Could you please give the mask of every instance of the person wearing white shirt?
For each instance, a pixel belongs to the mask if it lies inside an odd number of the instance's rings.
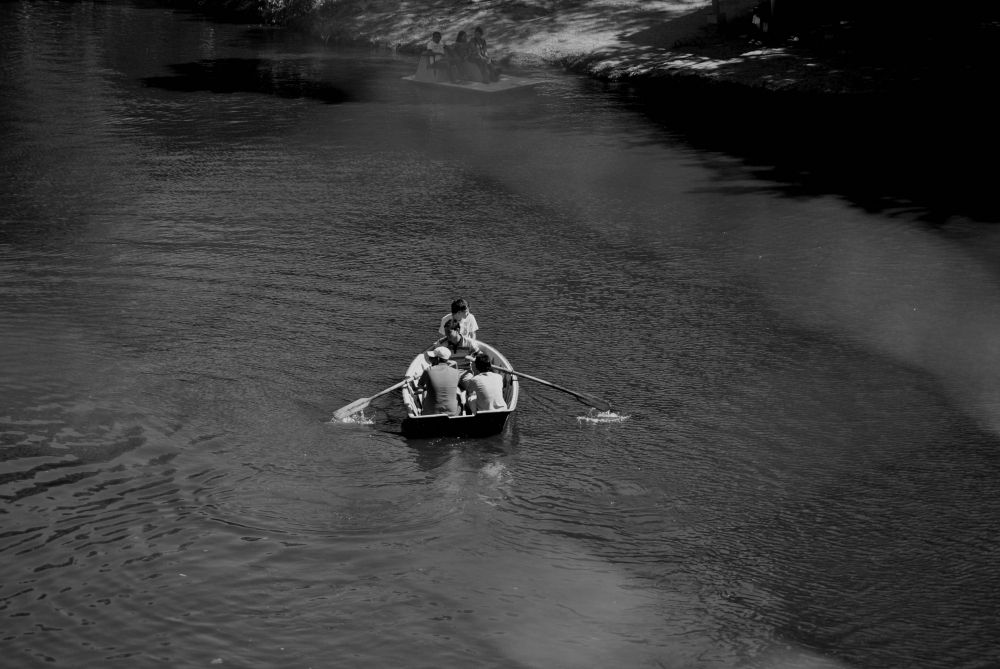
[[[459,325],[460,334],[471,339],[477,339],[478,324],[474,316],[470,313],[468,303],[462,298],[458,298],[451,304],[451,313],[442,317],[439,332],[442,336],[446,334],[446,325],[449,320],[455,320]]]
[[[445,50],[445,46],[442,42],[442,37],[440,32],[434,32],[431,39],[427,44],[424,54],[429,56],[430,66],[435,69],[445,69],[452,84],[457,82],[452,71],[451,64],[447,57]]]

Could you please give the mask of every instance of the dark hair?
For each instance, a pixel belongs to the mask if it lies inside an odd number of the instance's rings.
[[[454,319],[449,319],[445,325],[445,331],[460,331],[460,325],[458,321]]]
[[[456,42],[460,42],[464,41],[465,38],[467,33],[465,31],[461,31],[457,34],[456,38]]]
[[[492,363],[489,355],[485,353],[481,353],[475,357],[475,364],[477,371],[485,373],[492,371]]]
[[[469,309],[467,302],[463,298],[459,298],[452,302],[451,309],[451,313],[455,313]]]
[[[441,33],[436,31],[432,34],[432,38],[435,37],[440,37],[441,35]]]
[[[483,31],[481,27],[477,26],[474,30],[474,33],[483,34]]]

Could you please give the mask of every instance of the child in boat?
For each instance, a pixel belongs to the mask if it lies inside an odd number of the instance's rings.
[[[450,319],[458,322],[460,334],[473,340],[477,339],[476,333],[479,329],[475,317],[470,313],[467,301],[460,297],[454,301],[451,306],[451,313],[442,317],[439,332],[442,335],[446,335],[446,325]]]
[[[427,47],[423,55],[429,56],[430,66],[434,69],[444,69],[448,75],[451,84],[456,82],[452,69],[452,64],[445,51],[445,46],[441,41],[442,37],[440,32],[433,32],[431,40],[427,43]]]
[[[471,63],[475,64],[480,70],[482,77],[484,83],[488,84],[499,80],[500,69],[494,67],[492,63],[492,59],[489,55],[487,42],[484,37],[483,29],[478,26],[474,30],[474,34],[469,44],[469,54],[467,60]]]

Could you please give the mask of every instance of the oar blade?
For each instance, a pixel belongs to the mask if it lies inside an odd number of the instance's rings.
[[[594,407],[601,411],[607,412],[611,411],[611,404],[604,400],[587,394],[579,393],[574,394],[578,400],[587,405]]]
[[[332,420],[341,421],[367,407],[371,403],[371,398],[362,398],[352,403],[341,408],[334,412]]]
[[[360,399],[334,412],[332,420],[340,421],[366,408],[373,400],[397,389],[402,387],[408,381],[405,379],[381,391],[370,397]]]

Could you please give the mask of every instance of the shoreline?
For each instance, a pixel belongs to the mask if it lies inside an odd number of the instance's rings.
[[[819,20],[792,30],[764,35],[751,21],[759,0],[716,0],[720,15],[714,14],[711,0],[399,0],[270,0],[258,6],[247,0],[166,0],[168,4],[248,20],[285,26],[326,43],[389,49],[404,53],[419,54],[435,30],[450,44],[458,31],[483,26],[494,57],[505,69],[548,67],[607,81],[641,83],[682,81],[733,85],[755,89],[830,94],[908,94],[998,87],[991,63],[1000,61],[1000,10],[952,20],[940,27],[899,17],[897,22]]]
[[[990,65],[1000,53],[1000,25],[984,25],[935,46],[926,39],[849,30],[850,26],[825,26],[801,39],[793,37],[766,45],[750,21],[756,3],[749,0],[722,0],[721,6],[729,20],[722,26],[712,24],[712,4],[693,4],[679,0],[663,0],[641,3],[637,0],[585,0],[546,2],[539,0],[485,0],[458,4],[440,0],[343,0],[286,20],[285,25],[325,42],[392,49],[404,53],[419,53],[436,29],[450,43],[458,31],[483,25],[495,59],[507,69],[522,67],[549,67],[608,81],[641,83],[682,80],[727,84],[773,91],[845,94],[909,93],[954,87],[955,79],[995,85]]]
[[[725,32],[702,23],[706,6],[663,20],[663,13],[640,14],[635,3],[614,5],[619,13],[610,22],[593,21],[593,13],[562,20],[560,11],[538,10],[534,20],[522,20],[527,5],[496,0],[459,4],[430,0],[347,0],[289,20],[283,25],[327,43],[419,53],[435,29],[452,42],[455,32],[483,25],[495,57],[507,69],[551,67],[617,85],[623,100],[656,123],[681,134],[693,147],[733,155],[749,165],[761,165],[776,191],[790,197],[836,193],[869,211],[919,210],[922,220],[938,225],[957,215],[984,222],[1000,222],[1000,207],[992,196],[994,169],[982,167],[1000,153],[1000,131],[994,120],[1000,113],[991,56],[1000,46],[988,29],[944,57],[938,49],[914,56],[912,40],[887,53],[840,50],[836,39],[827,51],[810,46],[752,44],[742,31],[749,18],[732,20]],[[656,46],[672,39],[672,47]]]

